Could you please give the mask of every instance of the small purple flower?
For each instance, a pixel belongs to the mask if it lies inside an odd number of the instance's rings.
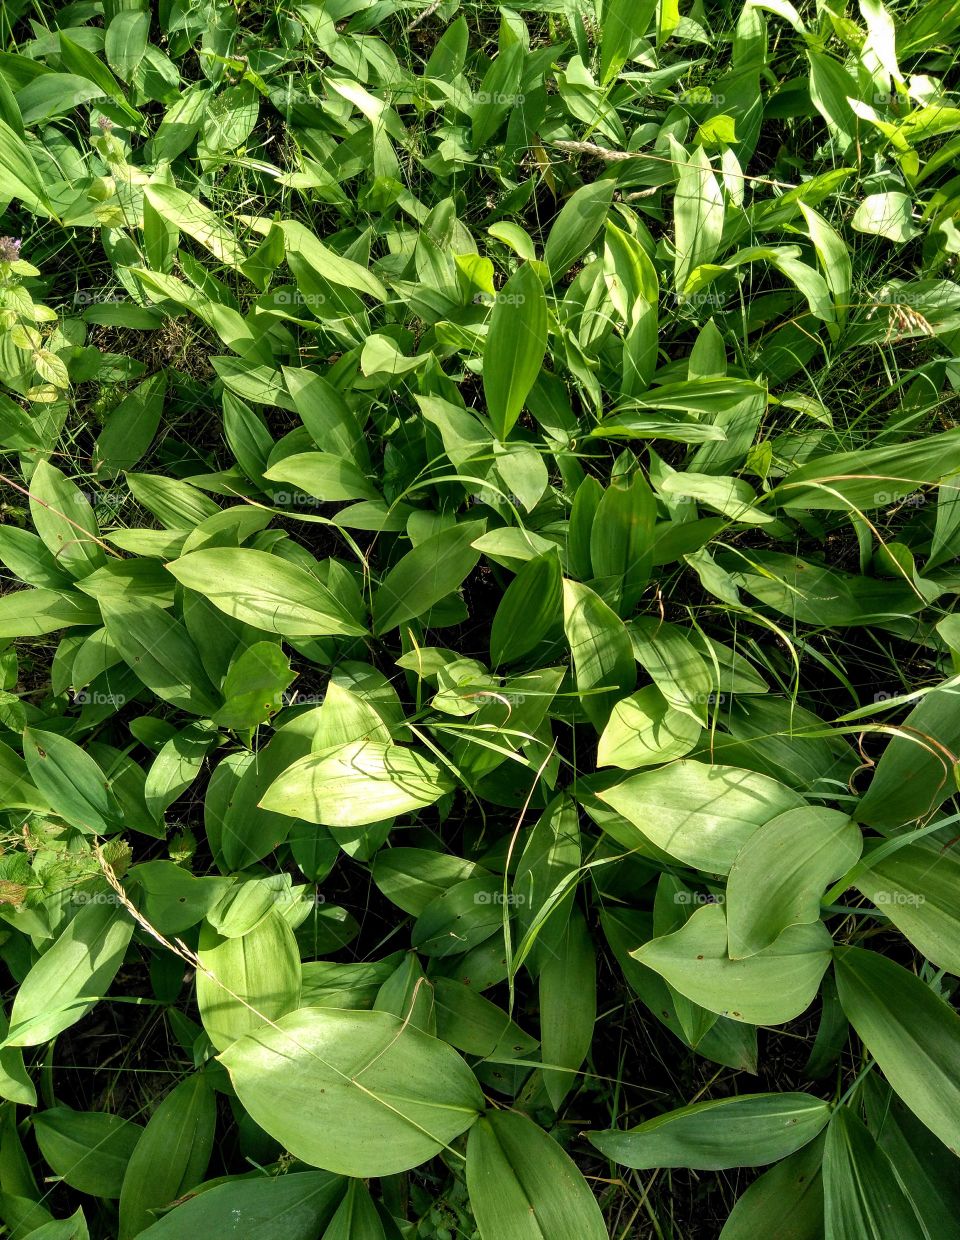
[[[20,239],[15,239],[8,236],[0,237],[0,261],[10,263],[18,261],[22,243]]]
[[[113,129],[113,123],[110,119],[103,115],[98,115],[96,123],[103,133],[107,133]]]

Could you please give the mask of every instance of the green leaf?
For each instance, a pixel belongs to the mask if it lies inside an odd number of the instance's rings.
[[[759,1236],[776,1236],[778,1240],[823,1240],[823,1191],[821,1165],[824,1139],[818,1138],[777,1164],[754,1181],[738,1199],[721,1232],[720,1240],[755,1240]]]
[[[120,826],[119,808],[110,790],[109,781],[95,760],[79,746],[65,737],[38,729],[27,729],[24,733],[24,755],[30,777],[51,808],[70,825],[89,833],[111,834]]]
[[[66,1106],[56,1106],[38,1112],[32,1121],[40,1151],[53,1172],[73,1188],[96,1197],[119,1198],[123,1180],[130,1158],[143,1130],[140,1125],[108,1113],[76,1111]]]
[[[865,793],[856,806],[855,815],[858,820],[885,833],[892,833],[903,825],[933,813],[957,788],[952,756],[960,743],[960,714],[957,710],[957,688],[937,687],[925,694],[908,714],[885,748]]]
[[[601,1240],[608,1235],[597,1201],[575,1163],[551,1137],[524,1115],[511,1110],[490,1110],[472,1127],[467,1144],[466,1170],[467,1190],[482,1240],[545,1240],[552,1237],[575,1237],[579,1240]]]
[[[853,876],[854,886],[875,905],[920,952],[939,967],[960,976],[960,916],[957,908],[956,893],[960,887],[960,859],[952,845],[934,837],[910,842],[907,837],[894,852],[871,861],[869,854]]]
[[[265,1020],[275,1020],[299,1006],[301,977],[299,948],[292,929],[280,912],[274,909],[245,934],[235,937],[222,937],[207,925],[201,929],[198,955],[203,968],[197,971],[196,987],[197,1003],[205,1030],[216,1048],[222,1051],[239,1038],[261,1026]]]
[[[480,558],[480,554],[471,544],[484,532],[484,521],[470,521],[447,527],[426,538],[400,559],[389,572],[374,595],[373,604],[375,634],[381,635],[411,619],[421,616],[442,599],[460,586]]]
[[[95,443],[92,458],[93,470],[101,477],[116,477],[119,473],[131,469],[147,451],[157,432],[163,412],[167,381],[165,371],[147,379],[135,388],[111,410]],[[145,16],[130,13],[117,16]]]
[[[289,637],[336,636],[365,636],[365,631],[334,595],[309,571],[267,552],[246,548],[218,547],[189,553],[168,565],[168,569],[182,585],[203,595],[225,613],[257,628]]]
[[[671,705],[655,685],[649,685],[616,703],[598,742],[597,767],[612,766],[627,770],[662,764],[684,756],[696,747],[702,732],[700,721]]]
[[[915,490],[947,479],[960,469],[960,431],[951,430],[916,441],[851,452],[835,453],[817,457],[786,474],[775,491],[775,498],[786,508],[825,510],[848,512],[858,509],[868,511],[906,500]]]
[[[913,220],[911,198],[907,195],[896,191],[869,195],[861,201],[852,219],[852,227],[857,231],[871,235],[878,235],[898,243],[907,242],[920,232]]]
[[[336,1204],[343,1192],[343,1179],[323,1171],[289,1171],[283,1173],[257,1176],[252,1179],[231,1178],[228,1182],[217,1184],[185,1200],[140,1234],[144,1240],[196,1240],[197,1236],[226,1237],[233,1232],[247,1240],[276,1240],[278,1224],[282,1219],[283,1240],[316,1240],[333,1215]]]
[[[284,691],[292,684],[296,677],[282,648],[275,643],[260,641],[240,651],[231,664],[223,684],[224,704],[212,718],[217,725],[237,730],[247,730],[266,722],[282,708]]]
[[[121,964],[135,926],[124,909],[111,900],[95,901],[82,904],[54,942],[31,968],[19,986],[10,1016],[10,1027],[4,1044],[8,1046],[40,1046],[78,1021],[104,996]]]
[[[130,1240],[145,1230],[154,1220],[154,1211],[173,1203],[202,1180],[211,1156],[216,1119],[216,1099],[202,1073],[194,1072],[169,1092],[151,1116],[131,1156],[121,1189],[119,1213],[119,1240]]]
[[[823,1179],[825,1236],[831,1239],[849,1236],[864,1240],[884,1240],[893,1235],[909,1240],[925,1240],[929,1235],[915,1214],[912,1204],[898,1182],[894,1167],[854,1112],[847,1107],[839,1107],[832,1120],[827,1135],[823,1159]]]
[[[871,951],[850,947],[838,948],[835,967],[840,1003],[848,1019],[896,1092],[920,1120],[956,1153],[960,1140],[960,1018],[930,987],[902,966]]]
[[[571,912],[562,936],[553,942],[540,971],[539,990],[541,1037],[541,1053],[544,1064],[544,1084],[552,1105],[556,1111],[575,1082],[575,1072],[582,1065],[591,1045],[597,1013],[596,959],[592,941],[582,914],[575,907]]]
[[[657,7],[655,0],[606,0],[602,7],[601,30],[601,53],[600,76],[602,85],[606,85],[616,77],[648,31]]]
[[[30,510],[36,530],[54,557],[58,565],[75,578],[85,576],[106,562],[106,556],[99,542],[99,530],[93,510],[85,495],[57,469],[42,459],[37,464],[30,483]]]
[[[844,875],[859,859],[863,841],[859,829],[843,812],[808,805],[782,814],[768,821],[746,840],[733,862],[728,877],[726,904],[730,957],[736,959],[751,956],[772,945],[788,926],[817,922],[820,916],[820,901],[826,885]]]
[[[678,991],[701,1006],[731,1019],[761,1025],[785,1023],[804,1012],[813,1000],[830,960],[831,938],[822,923],[789,927],[768,949],[743,960],[731,960],[727,954],[727,928],[722,906],[710,904],[699,907],[680,930],[637,947],[630,955],[658,973]]]
[[[714,676],[705,659],[691,642],[684,630],[677,626],[651,617],[639,617],[628,625],[635,658],[649,675],[669,705],[704,726],[708,720],[708,702],[714,686]]]
[[[401,846],[379,851],[372,864],[371,873],[375,884],[384,895],[406,913],[418,917],[439,894],[476,873],[486,873],[472,862],[449,854]]]
[[[143,188],[144,195],[159,216],[203,246],[221,262],[238,270],[247,258],[246,252],[221,216],[202,204],[196,196],[174,186],[159,182],[147,183]]]
[[[485,1103],[474,1076],[452,1048],[387,1013],[304,1008],[234,1043],[221,1057],[241,1102],[255,1121],[303,1162],[354,1177],[382,1176],[409,1169],[433,1157],[470,1126]],[[310,1107],[302,1106],[305,1095],[311,1099]]]
[[[6,120],[0,119],[0,167],[3,173],[4,197],[18,198],[28,207],[52,213],[52,207],[41,175],[23,137],[10,127]]]
[[[552,225],[545,244],[543,259],[552,282],[557,282],[588,249],[602,229],[611,205],[616,183],[612,177],[587,183],[575,191],[566,202]]]
[[[577,689],[583,709],[598,731],[603,730],[616,699],[633,689],[636,681],[636,667],[630,638],[627,628],[611,608],[586,585],[564,579],[563,584],[563,622],[574,665]]]
[[[699,266],[712,261],[719,247],[724,221],[723,196],[704,148],[699,146],[690,154],[674,142],[673,150],[680,167],[673,209],[675,233],[674,250],[674,286],[678,293],[686,292],[689,275]]]
[[[285,457],[266,471],[264,476],[267,480],[288,483],[299,490],[324,502],[358,499],[379,499],[378,491],[351,461],[329,452],[304,452]]]
[[[789,810],[804,808],[805,802],[799,794],[766,775],[733,767],[684,760],[652,771],[643,772],[598,793],[598,797],[634,826],[639,833],[659,848],[687,864],[714,874],[726,874],[745,843],[764,823]]]
[[[260,803],[263,808],[332,827],[356,827],[413,812],[432,804],[453,786],[450,777],[433,763],[406,747],[365,740],[348,743],[332,753],[310,755],[293,764],[271,784]]]
[[[613,1130],[589,1134],[590,1143],[612,1160],[632,1168],[687,1167],[704,1170],[762,1166],[790,1155],[814,1139],[827,1124],[831,1113],[829,1104],[804,1093],[765,1093],[744,1095],[693,1104],[656,1117],[626,1131]]]
[[[147,599],[131,595],[127,600],[103,599],[100,604],[104,622],[111,643],[142,682],[160,698],[185,711],[209,718],[217,709],[219,695],[207,676],[203,663],[184,626],[167,611]]]
[[[543,286],[531,263],[524,263],[510,278],[497,295],[484,345],[483,390],[491,423],[499,439],[505,440],[520,414],[530,391],[540,372],[547,343],[548,316]]]
[[[493,619],[490,634],[490,655],[493,666],[514,661],[532,652],[556,625],[562,606],[562,577],[558,555],[552,551],[528,560],[520,569],[503,594]]]

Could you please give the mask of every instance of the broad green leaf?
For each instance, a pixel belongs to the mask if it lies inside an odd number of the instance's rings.
[[[378,889],[403,911],[416,917],[420,915],[437,896],[457,883],[484,872],[472,862],[456,856],[419,848],[400,846],[378,851],[371,867],[371,874]]]
[[[100,603],[104,624],[111,643],[142,682],[160,698],[185,711],[207,717],[217,711],[219,694],[209,680],[199,654],[184,626],[167,611],[147,599],[132,595],[125,600],[105,599]]]
[[[484,345],[483,390],[491,423],[499,439],[505,440],[520,414],[530,391],[541,370],[547,342],[547,306],[542,283],[531,264],[525,262],[510,278],[497,295]]]
[[[958,688],[938,687],[920,699],[899,726],[882,753],[867,789],[855,808],[855,818],[885,834],[933,813],[957,788],[952,757],[960,743],[960,713],[957,709]]]
[[[545,244],[543,259],[552,282],[557,282],[588,249],[602,229],[611,205],[616,182],[613,178],[601,179],[585,184],[575,191],[566,202],[552,225]]]
[[[648,581],[652,560],[656,504],[654,494],[639,470],[627,485],[614,480],[605,490],[596,508],[590,531],[590,558],[593,575],[604,583],[604,591],[622,614],[629,614],[638,602]]]
[[[231,880],[226,878],[196,876],[184,867],[168,861],[158,859],[137,865],[129,871],[129,880],[139,888],[133,901],[154,928],[166,935],[176,935],[196,924],[216,905],[231,885]]]
[[[689,274],[702,264],[711,262],[719,247],[724,221],[723,196],[704,148],[698,147],[690,154],[675,142],[672,148],[680,168],[673,208],[675,237],[674,242],[674,287],[679,294],[686,291]]]
[[[915,491],[948,478],[960,468],[960,431],[951,430],[913,442],[821,456],[787,473],[776,489],[775,498],[786,508],[835,510],[840,512],[867,511],[904,501]]]
[[[823,1190],[821,1168],[824,1140],[822,1136],[775,1165],[755,1180],[737,1200],[721,1232],[721,1240],[756,1240],[756,1236],[775,1236],[780,1240],[823,1240]]]
[[[204,595],[222,611],[257,628],[289,637],[336,636],[363,636],[366,632],[334,595],[307,569],[263,551],[247,548],[219,547],[190,553],[166,566],[181,584]]]
[[[960,1018],[928,985],[894,961],[862,948],[846,947],[837,950],[835,971],[842,1009],[893,1088],[918,1118],[955,1152],[960,1142]]]
[[[333,753],[310,755],[293,764],[272,783],[259,804],[265,809],[333,827],[356,827],[413,812],[432,804],[452,787],[448,773],[412,750],[398,745],[361,740],[347,744]]]
[[[517,660],[532,652],[557,624],[562,608],[562,582],[560,562],[554,551],[529,559],[520,569],[503,594],[493,619],[490,634],[490,655],[493,666]]]
[[[563,622],[574,665],[577,689],[583,709],[598,731],[602,730],[617,699],[632,690],[636,681],[636,667],[628,629],[612,609],[588,586],[564,579],[563,584]]]
[[[591,1045],[597,1013],[596,959],[592,941],[582,914],[575,907],[570,914],[562,936],[553,940],[540,970],[539,988],[541,1038],[541,1053],[544,1064],[544,1082],[547,1094],[556,1111],[575,1083],[575,1072],[582,1065]]]
[[[158,215],[182,232],[188,235],[213,254],[215,258],[233,268],[239,268],[246,258],[246,252],[220,214],[201,203],[196,196],[182,189],[160,182],[151,182],[144,186],[143,193]]]
[[[151,1116],[130,1158],[120,1193],[119,1220],[119,1240],[130,1240],[145,1230],[155,1219],[154,1211],[172,1204],[202,1181],[212,1152],[216,1119],[216,1099],[203,1074],[195,1072],[189,1075],[166,1096]]]
[[[282,1226],[284,1240],[315,1240],[333,1216],[336,1204],[343,1191],[343,1179],[323,1171],[289,1171],[284,1173],[259,1175],[251,1179],[232,1178],[189,1197],[141,1233],[145,1240],[196,1240],[197,1236],[226,1237],[233,1232],[247,1240],[276,1240],[278,1224]]]
[[[275,908],[245,935],[225,939],[206,926],[201,929],[198,954],[202,967],[197,970],[196,983],[197,1002],[204,1028],[216,1048],[222,1051],[239,1038],[261,1026],[265,1020],[275,1020],[297,1008],[300,996],[300,954],[294,932],[285,918]]]
[[[467,1142],[466,1171],[467,1187],[481,1240],[545,1240],[549,1237],[576,1236],[578,1240],[601,1240],[608,1235],[597,1200],[569,1155],[533,1121],[518,1112],[510,1110],[490,1110],[473,1126]]]
[[[642,772],[598,794],[600,799],[630,822],[645,839],[687,864],[714,874],[726,874],[746,841],[765,823],[789,810],[804,808],[805,801],[797,793],[768,776],[734,767],[683,760],[655,770]]]
[[[284,691],[295,681],[296,674],[291,669],[289,659],[280,646],[272,642],[261,641],[252,644],[240,652],[232,662],[223,683],[223,696],[225,703],[212,718],[217,725],[237,730],[247,730],[264,723],[282,708]]]
[[[462,1052],[493,1060],[528,1059],[538,1043],[513,1022],[504,1010],[466,985],[453,979],[440,976],[433,981],[433,1000],[438,1036]]]
[[[864,1240],[882,1240],[893,1235],[910,1240],[925,1240],[928,1234],[917,1217],[910,1201],[898,1182],[893,1165],[855,1113],[849,1107],[839,1107],[831,1121],[827,1134],[823,1158],[823,1176],[825,1240],[844,1240],[855,1236]]]
[[[426,538],[403,556],[387,575],[374,595],[373,608],[375,631],[381,635],[411,619],[421,616],[442,599],[460,586],[480,558],[480,554],[471,544],[484,532],[484,521],[470,521],[451,526]]]
[[[952,845],[933,837],[905,843],[894,852],[872,863],[868,854],[853,876],[854,885],[925,956],[939,967],[960,976],[960,914],[957,907],[956,894],[960,880],[960,862]]]
[[[656,0],[606,0],[601,9],[601,54],[600,75],[602,84],[606,85],[617,76],[648,30],[656,9]]]
[[[597,766],[613,766],[628,770],[665,763],[684,756],[695,748],[701,735],[701,724],[687,711],[682,711],[671,705],[655,685],[649,685],[616,703],[598,742]]]
[[[784,1023],[803,1013],[813,1000],[830,960],[832,941],[822,922],[788,928],[770,948],[741,961],[728,958],[726,920],[721,905],[710,904],[699,907],[680,930],[637,947],[630,955],[658,973],[678,991],[701,1006],[734,1020],[763,1025]]]
[[[39,1046],[77,1022],[104,996],[121,965],[135,925],[127,912],[111,899],[102,897],[81,905],[55,941],[32,967],[19,986],[10,1016],[10,1027],[5,1040],[6,1046]]]
[[[92,599],[76,593],[41,589],[20,589],[0,596],[0,639],[42,635],[75,625],[97,625],[100,619],[99,611]]]
[[[418,1165],[441,1151],[472,1124],[485,1103],[474,1076],[452,1048],[387,1013],[304,1008],[234,1043],[221,1057],[242,1104],[256,1122],[300,1160],[338,1173],[359,1177],[389,1175]],[[305,1095],[312,1099],[309,1108],[302,1106]]]
[[[116,477],[119,473],[131,469],[147,451],[156,434],[163,412],[167,381],[164,371],[145,380],[130,392],[109,414],[95,444],[92,459],[93,470],[101,477]],[[117,16],[145,16],[142,14],[121,14]]]
[[[557,948],[558,941],[562,940],[573,903],[575,888],[574,878],[581,864],[581,841],[576,805],[567,797],[560,797],[551,802],[532,829],[522,852],[513,881],[518,926],[523,933],[514,967],[529,955],[529,969],[535,974]]]
[[[35,527],[58,565],[75,578],[85,576],[106,562],[106,556],[99,542],[99,530],[93,510],[84,493],[59,470],[42,459],[37,464],[30,482],[30,508]]]
[[[820,916],[820,901],[827,884],[845,874],[859,859],[863,841],[858,827],[842,812],[810,805],[788,811],[768,821],[746,840],[730,867],[726,895],[726,911],[729,939],[729,955],[735,959],[751,956],[772,945],[788,926],[817,922]]]
[[[65,1105],[40,1110],[33,1119],[33,1127],[41,1153],[53,1172],[78,1191],[98,1197],[119,1198],[123,1180],[130,1158],[143,1130],[140,1125],[110,1113],[76,1111]]]
[[[618,1163],[634,1168],[685,1167],[706,1170],[767,1165],[791,1154],[817,1137],[830,1118],[830,1105],[806,1093],[760,1093],[697,1103],[662,1114],[633,1128],[590,1133],[591,1144]]]
[[[17,133],[4,119],[0,119],[0,167],[3,171],[4,197],[18,198],[29,208],[52,212],[49,199],[43,178],[22,135]]]
[[[630,622],[629,631],[634,655],[671,707],[703,725],[708,721],[708,701],[713,690],[713,675],[705,659],[680,627],[651,617],[640,617]]]
[[[46,731],[29,729],[24,732],[24,755],[30,778],[50,807],[71,826],[90,833],[111,834],[120,827],[120,810],[110,790],[109,781],[95,760],[82,748],[65,737]]]
[[[912,239],[919,231],[913,219],[911,199],[908,195],[898,192],[888,192],[869,195],[861,201],[852,219],[852,227],[859,232],[881,236],[894,242],[903,243]]]
[[[285,457],[270,467],[263,476],[270,481],[287,483],[306,494],[325,502],[358,499],[379,499],[377,489],[360,471],[352,461],[330,452],[304,452]]]

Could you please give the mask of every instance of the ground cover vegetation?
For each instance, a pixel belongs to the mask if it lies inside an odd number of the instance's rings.
[[[960,619],[960,283],[960,102],[956,93],[960,2],[574,0],[503,6],[395,0],[79,0],[62,6],[11,0],[0,15],[0,959],[0,1219],[7,1237],[291,1240],[942,1239],[960,1235],[960,897]]]

